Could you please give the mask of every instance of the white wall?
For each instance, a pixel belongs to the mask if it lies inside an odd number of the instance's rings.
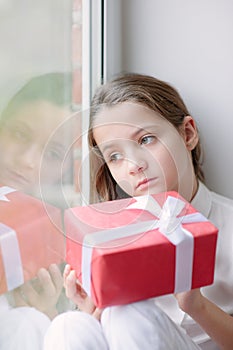
[[[226,0],[121,0],[121,7],[122,15],[120,27],[115,26],[116,38],[122,31],[121,62],[121,70],[138,72],[152,75],[172,83],[179,91],[183,97],[192,115],[197,120],[205,152],[205,164],[204,168],[208,184],[210,188],[222,194],[233,198],[233,164],[232,160],[233,142],[232,132],[233,128],[232,108],[233,96],[233,42],[232,38],[233,28],[233,0]],[[118,53],[117,45],[112,52],[112,56]],[[114,69],[109,72],[114,75]]]
[[[122,12],[122,0],[105,0],[104,3],[105,10],[104,37],[104,77],[106,81],[111,78],[122,70],[122,60],[123,54],[122,49],[122,37],[124,34],[122,30],[123,21]]]

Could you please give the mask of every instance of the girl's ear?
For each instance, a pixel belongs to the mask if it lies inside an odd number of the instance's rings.
[[[198,142],[199,138],[197,128],[194,119],[190,116],[186,116],[183,121],[182,128],[182,133],[184,140],[185,143],[188,150],[191,151],[195,148]]]

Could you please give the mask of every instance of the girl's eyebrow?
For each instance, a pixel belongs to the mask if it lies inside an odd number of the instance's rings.
[[[115,140],[113,140],[104,145],[101,151],[103,153],[104,153],[113,147],[115,144],[114,145]]]
[[[50,141],[47,145],[46,148],[50,147],[54,147],[55,148],[60,152],[66,151],[66,149],[65,145],[57,141],[52,141],[54,140]]]
[[[149,124],[151,125],[146,125],[141,128],[137,128],[137,130],[132,133],[129,137],[128,139],[133,139],[137,138],[138,135],[143,132],[147,132],[149,131],[148,129],[156,127],[153,123],[153,125]],[[107,142],[103,147],[101,152],[103,153],[115,146],[115,142],[123,140],[125,138],[118,138]]]
[[[137,137],[139,133],[140,134],[142,132],[147,132],[151,130],[149,129],[157,129],[157,125],[153,124],[149,124],[147,125],[142,125],[144,126],[139,128],[133,133],[132,134],[132,138]]]

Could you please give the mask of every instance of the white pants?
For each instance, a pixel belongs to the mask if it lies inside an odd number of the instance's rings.
[[[49,318],[44,314],[33,308],[29,307],[19,307],[11,309],[7,309],[1,312],[0,313],[0,350],[42,350],[43,346],[43,342],[45,333],[49,326],[51,322]]]
[[[175,325],[166,314],[159,309],[155,304],[153,300],[144,301],[123,306],[117,306],[104,309],[101,319],[101,323],[88,314],[77,311],[69,312],[57,316],[52,322],[45,336],[44,350],[130,350],[201,350],[198,346],[192,342],[191,338],[187,335],[183,329]]]

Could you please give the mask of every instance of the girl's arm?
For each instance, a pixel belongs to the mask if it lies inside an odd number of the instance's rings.
[[[180,308],[191,316],[219,346],[223,350],[233,350],[233,317],[226,313],[202,295],[199,289],[195,289],[188,292],[180,293],[176,295]]]

